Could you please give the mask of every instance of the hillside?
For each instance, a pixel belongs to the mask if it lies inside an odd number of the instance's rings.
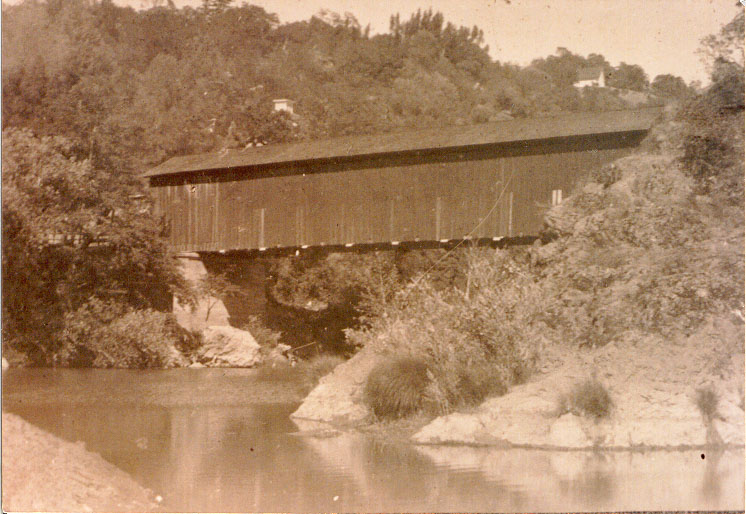
[[[600,55],[581,56],[559,48],[556,55],[538,58],[528,67],[492,61],[478,27],[460,27],[446,21],[441,13],[421,10],[405,21],[392,12],[390,32],[372,35],[353,15],[322,12],[306,21],[281,24],[276,15],[257,6],[205,1],[200,8],[155,7],[141,10],[120,7],[109,1],[66,0],[58,2],[27,2],[3,6],[2,60],[3,82],[3,127],[28,127],[38,135],[64,135],[80,145],[96,165],[116,171],[141,172],[174,156],[301,139],[306,140],[353,134],[375,134],[407,127],[417,128],[472,124],[558,112],[619,109],[629,105],[616,91],[597,89],[585,93],[572,86],[579,68],[601,66],[614,76],[609,85],[660,97],[692,94],[681,78],[665,76],[651,82],[639,66],[624,64],[614,68]],[[295,100],[295,115],[272,113],[272,100],[281,98]],[[665,87],[667,78],[679,87]]]

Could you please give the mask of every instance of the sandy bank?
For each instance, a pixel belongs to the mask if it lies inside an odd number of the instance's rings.
[[[2,413],[2,511],[99,512],[152,512],[160,509],[153,493],[139,485],[128,475],[96,454],[87,451],[82,443],[72,443],[64,441],[28,423],[16,415]]]

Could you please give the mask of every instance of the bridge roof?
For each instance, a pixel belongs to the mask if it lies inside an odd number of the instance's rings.
[[[345,137],[323,140],[313,140],[175,157],[148,171],[145,176],[150,177],[203,171],[257,166],[273,164],[368,156],[405,152],[454,149],[484,145],[510,143],[567,137],[605,134],[649,130],[661,111],[658,107],[645,109],[578,113],[531,119],[519,119],[468,126],[458,126],[411,131]]]

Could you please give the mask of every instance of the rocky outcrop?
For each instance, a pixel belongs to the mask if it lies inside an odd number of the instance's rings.
[[[710,323],[684,340],[664,341],[654,336],[642,336],[612,343],[600,349],[578,351],[557,369],[534,377],[530,383],[513,387],[505,396],[488,400],[474,412],[467,414],[457,413],[435,419],[412,437],[415,442],[423,444],[499,444],[515,446],[569,449],[605,448],[610,449],[641,448],[670,448],[744,445],[743,368],[743,347],[732,344],[739,339],[738,325],[719,320]],[[594,374],[607,388],[613,402],[610,416],[599,420],[560,411],[559,397],[574,385]],[[711,389],[717,401],[713,415],[703,413],[697,403],[698,389]]]
[[[261,362],[261,348],[252,335],[248,332],[228,326],[212,326],[206,328],[203,332],[204,343],[196,353],[196,362],[209,367],[253,367]]]
[[[739,343],[739,324],[715,319],[684,340],[665,341],[656,336],[634,334],[598,349],[563,350],[562,362],[546,367],[525,384],[515,386],[505,396],[489,399],[470,413],[455,413],[437,418],[419,430],[411,439],[418,444],[456,444],[509,446],[562,449],[588,449],[671,448],[744,445],[743,360],[743,342]],[[362,390],[368,373],[382,357],[368,350],[364,350],[323,379],[292,416],[343,425],[364,423],[370,416],[362,401]],[[602,420],[561,411],[559,397],[592,375],[607,388],[613,402],[610,415]],[[718,401],[714,414],[707,416],[697,405],[697,392],[704,388],[713,390]]]
[[[298,409],[292,414],[292,418],[325,422],[341,425],[353,425],[362,423],[369,416],[369,412],[362,402],[362,393],[365,381],[370,371],[381,358],[371,351],[363,350],[346,362],[336,367],[332,373],[322,378],[319,383],[311,392]]]

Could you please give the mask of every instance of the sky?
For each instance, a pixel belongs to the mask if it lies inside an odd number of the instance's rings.
[[[719,31],[720,27],[729,22],[742,6],[735,0],[408,0],[246,0],[251,4],[262,6],[269,12],[277,13],[282,23],[308,19],[322,9],[353,14],[363,27],[370,24],[372,33],[387,32],[390,15],[399,12],[403,21],[419,8],[443,12],[445,19],[457,25],[479,26],[483,31],[493,59],[525,65],[535,58],[553,54],[559,46],[585,56],[590,53],[601,53],[613,66],[623,62],[642,65],[651,80],[657,75],[668,73],[683,77],[688,82],[696,80],[706,84],[708,73],[697,52],[702,38]],[[140,8],[152,4],[153,0],[113,0],[118,4]],[[177,7],[201,5],[201,0],[174,0]],[[235,0],[237,6],[244,0]]]
[[[432,8],[443,13],[446,20],[458,25],[478,26],[483,30],[492,58],[524,65],[536,58],[553,54],[559,46],[579,54],[600,53],[613,65],[623,62],[642,65],[651,79],[660,74],[669,73],[683,77],[688,82],[695,80],[707,82],[707,71],[697,52],[702,38],[717,31],[734,17],[741,7],[736,0],[512,0],[386,0],[382,1],[360,0],[253,0],[249,2],[278,14],[281,22],[307,19],[323,8],[342,13],[351,12],[364,27],[369,23],[373,33],[388,31],[389,15],[399,12],[403,21],[418,8]],[[175,0],[178,5],[199,5],[201,0]],[[139,2],[143,0],[118,0],[124,2]]]

